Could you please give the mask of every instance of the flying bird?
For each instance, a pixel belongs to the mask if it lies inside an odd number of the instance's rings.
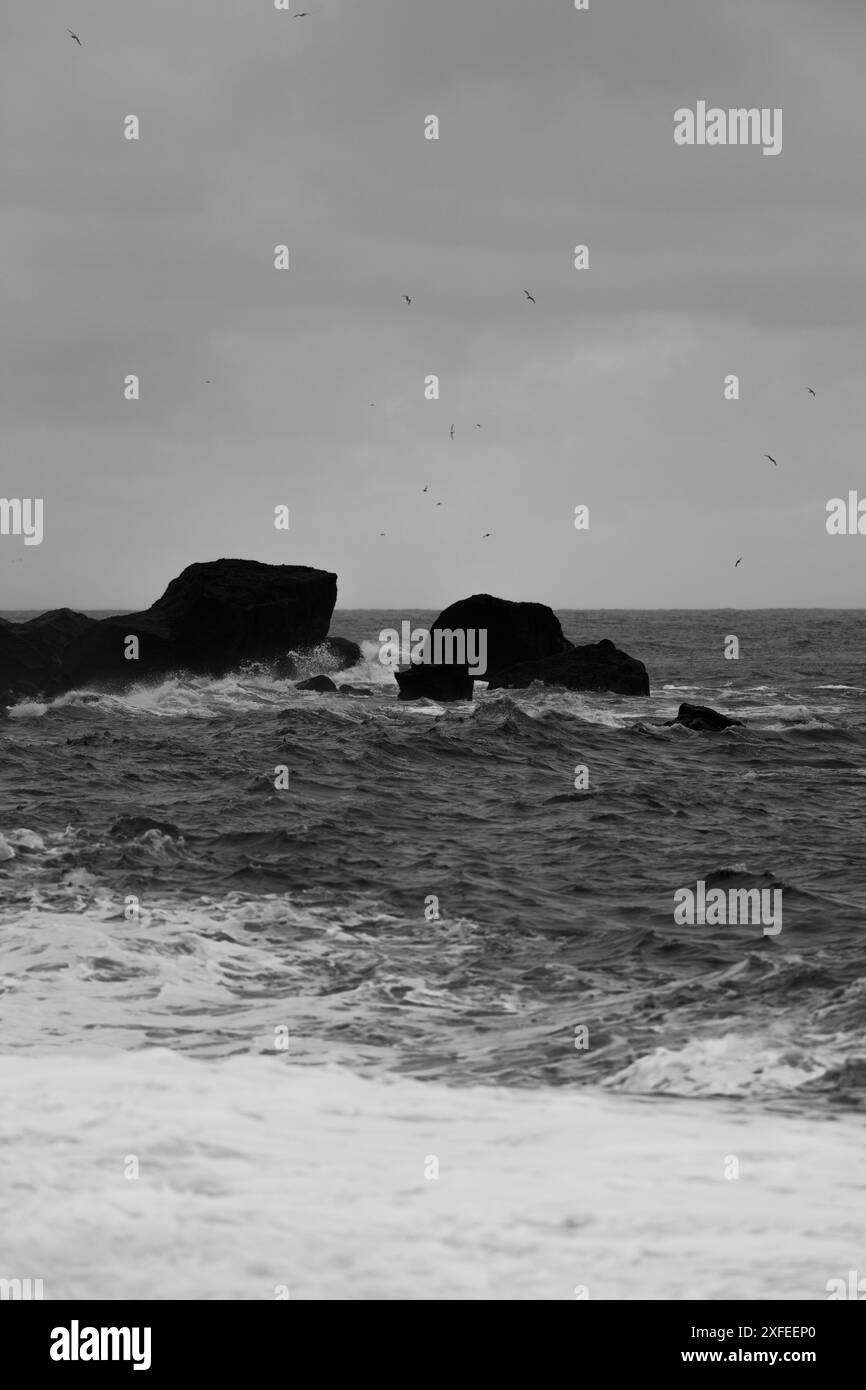
[[[450,436],[452,440],[454,439],[455,431],[454,425],[452,423],[450,430]]]
[[[67,33],[80,45],[78,46],[83,46],[81,41],[79,37],[71,30],[67,29]]]
[[[407,305],[411,305],[412,299],[408,295],[404,295],[403,298],[405,302]]]
[[[379,533],[380,537],[384,537],[388,534],[386,533]]]
[[[536,301],[533,297],[528,291],[524,290],[524,293],[527,299],[535,305]]]
[[[768,453],[763,456],[774,464],[774,466],[778,466],[776,460],[771,456]]]
[[[483,534],[482,538],[486,538],[490,537],[494,533],[483,533]]]
[[[429,486],[430,485],[425,485],[423,489],[422,490],[423,493],[427,493]]]
[[[480,429],[482,428],[481,424],[476,424],[476,428]]]
[[[300,12],[293,15],[292,17],[297,18],[309,17],[309,12]]]
[[[443,505],[441,501],[434,504],[438,507],[442,506]]]
[[[739,557],[737,561],[735,563],[735,569],[741,562],[743,557]]]
[[[816,396],[816,392],[810,387],[805,388],[810,395],[814,397]]]

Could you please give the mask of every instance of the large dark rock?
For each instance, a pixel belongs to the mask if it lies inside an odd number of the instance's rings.
[[[675,719],[666,721],[666,726],[681,724],[688,728],[698,732],[716,732],[732,726],[744,727],[744,722],[724,715],[708,707],[699,706],[686,703],[681,703]]]
[[[0,618],[0,706],[10,703],[15,699],[43,696],[58,679],[63,653],[70,643],[99,625],[97,621],[67,608],[44,613],[25,622],[12,623]]]
[[[394,671],[399,688],[399,699],[406,700],[428,698],[438,701],[458,701],[473,700],[474,678],[469,674],[466,665],[441,665],[417,663]]]
[[[607,638],[596,643],[570,647],[565,652],[537,661],[522,663],[500,673],[490,681],[489,688],[524,688],[536,681],[580,691],[603,691],[632,696],[646,696],[650,694],[649,679],[643,663],[621,651]]]
[[[162,597],[146,611],[104,619],[65,649],[56,690],[91,684],[125,686],[135,681],[179,671],[221,677],[247,661],[282,662],[287,652],[315,646],[325,641],[337,591],[337,575],[305,566],[269,565],[254,561],[223,559],[189,566],[171,582]],[[131,634],[139,638],[139,660],[125,660],[125,638]]]
[[[482,593],[457,602],[444,610],[430,627],[431,639],[438,633],[480,631],[486,632],[486,669],[476,677],[486,681],[499,672],[521,662],[537,660],[566,651],[570,646],[553,611],[540,603],[507,601]],[[395,673],[401,700],[427,697],[439,700],[464,700],[472,698],[474,676],[470,674],[468,664],[417,662]],[[446,638],[445,653],[451,650]]]

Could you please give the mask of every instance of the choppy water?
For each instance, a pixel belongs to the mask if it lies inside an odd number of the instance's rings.
[[[866,1074],[864,955],[866,768],[866,671],[862,612],[560,614],[573,640],[611,639],[647,664],[654,693],[647,701],[546,690],[479,692],[474,705],[401,704],[373,645],[380,628],[429,622],[435,614],[337,613],[331,630],[365,643],[365,662],[337,679],[370,689],[369,697],[315,696],[253,670],[221,681],[176,679],[123,696],[76,692],[49,705],[22,703],[0,730],[0,978],[5,1182],[20,1198],[7,1230],[21,1270],[66,1294],[269,1298],[269,1279],[301,1297],[567,1297],[581,1283],[596,1297],[824,1297],[826,1279],[866,1261],[863,1185],[856,1172]],[[701,878],[709,885],[782,889],[783,931],[772,938],[755,926],[675,926],[672,894]],[[688,699],[748,719],[747,728],[710,736],[653,726]],[[115,1248],[162,1211],[144,1179],[124,1181],[121,1157],[149,1153],[166,1207],[130,1269]],[[188,1265],[160,1285],[155,1264],[178,1234],[189,1197]],[[120,816],[170,821],[179,833],[112,834]],[[74,1255],[79,1242],[107,1250],[100,1268]],[[208,1275],[194,1269],[201,1240],[218,1252]],[[724,1157],[743,1154],[742,1178],[724,1180]],[[743,1221],[745,1252],[726,1236],[732,1219]],[[574,790],[575,765],[589,766],[590,790]],[[724,660],[724,638],[739,637],[740,661]],[[816,1197],[816,1164],[836,1182]],[[424,1177],[428,1155],[440,1156],[441,1178]],[[274,789],[276,766],[289,768],[289,790]],[[407,1212],[418,1225],[418,1248],[406,1239]],[[123,915],[131,894],[141,903],[138,921]],[[589,1028],[589,1049],[575,1048],[576,1027]]]

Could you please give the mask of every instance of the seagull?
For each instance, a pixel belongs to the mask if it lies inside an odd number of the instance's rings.
[[[403,298],[405,302],[407,305],[411,305],[412,300],[408,295],[404,295]]]
[[[67,29],[67,33],[80,45],[78,46],[83,46],[79,37],[72,31]]]
[[[452,423],[450,430],[450,436],[452,440],[454,439],[455,429],[453,424]]]
[[[422,490],[423,493],[427,493],[429,486],[430,485],[425,485],[423,489]]]
[[[816,392],[810,387],[805,388],[810,395],[814,397],[816,396]]]
[[[388,534],[386,533],[379,533],[380,537],[384,537]]]
[[[293,15],[292,17],[297,18],[309,17],[309,12],[300,12]]]
[[[482,538],[486,538],[490,537],[494,533],[484,533],[482,537]]]
[[[741,562],[743,557],[739,557],[739,558],[735,563],[735,569]]]
[[[763,456],[774,464],[774,466],[778,466],[777,461],[768,454],[766,454]]]
[[[442,506],[443,505],[441,501],[434,504],[438,507]]]
[[[481,424],[476,424],[476,428],[480,429],[482,428]]]
[[[536,301],[533,297],[528,291],[524,290],[524,293],[527,299],[535,305]]]

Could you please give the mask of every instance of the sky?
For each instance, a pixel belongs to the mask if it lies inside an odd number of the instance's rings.
[[[188,563],[227,556],[315,566],[338,573],[338,607],[439,608],[477,591],[567,608],[864,606],[865,536],[828,536],[826,502],[866,488],[866,293],[863,72],[866,67],[866,8],[861,0],[593,0],[585,13],[561,0],[297,0],[298,20],[266,0],[12,0],[0,45],[2,316],[0,497],[45,499],[42,545],[0,535],[0,609],[147,607]],[[676,146],[674,111],[707,105],[783,109],[783,150],[773,158],[753,146]],[[124,377],[139,375],[140,400],[124,400]],[[740,400],[724,400],[726,374],[739,375]],[[274,507],[290,507],[290,530],[274,529]],[[289,246],[290,269],[274,269],[274,246]],[[140,140],[124,139],[124,117],[138,116]],[[589,269],[574,269],[575,245],[589,246]],[[425,377],[439,376],[440,400],[425,400]],[[574,529],[575,506],[589,507],[589,530]],[[439,140],[424,139],[427,116],[439,117]]]

